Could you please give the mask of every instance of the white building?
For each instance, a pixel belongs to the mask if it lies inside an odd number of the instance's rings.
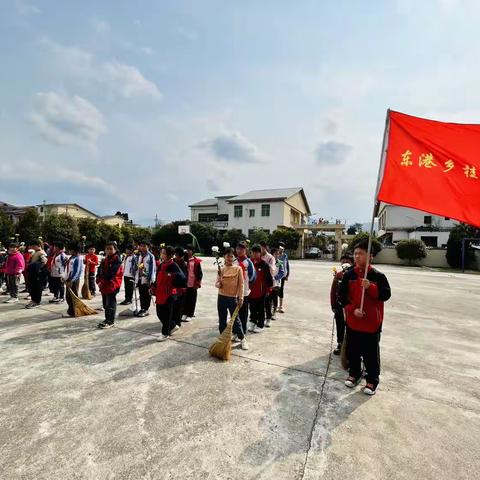
[[[195,222],[209,223],[221,230],[239,229],[248,237],[254,230],[261,229],[269,233],[280,227],[291,227],[298,225],[305,224],[307,218],[310,214],[310,209],[303,188],[293,188],[250,191],[239,196],[221,196],[204,200],[189,206],[191,210],[191,220]]]
[[[423,241],[427,247],[445,247],[451,230],[458,222],[445,217],[438,216],[410,208],[395,206],[382,203],[379,210],[378,217],[378,237],[387,245],[394,244],[401,240],[410,239],[417,239]]]

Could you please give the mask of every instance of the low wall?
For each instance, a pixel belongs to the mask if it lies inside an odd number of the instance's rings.
[[[432,267],[449,268],[446,258],[446,249],[427,249],[427,258],[415,263],[417,265]],[[394,247],[383,247],[382,251],[374,257],[373,264],[380,264],[403,265],[408,265],[409,263],[398,258]]]

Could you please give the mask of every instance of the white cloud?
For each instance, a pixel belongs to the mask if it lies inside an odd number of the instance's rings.
[[[36,15],[41,13],[40,9],[34,5],[27,2],[23,0],[16,0],[15,2],[15,6],[18,13],[23,16]]]
[[[60,167],[55,167],[55,175],[52,175],[50,169],[45,169],[43,165],[30,161],[22,161],[23,168],[20,171],[15,165],[5,164],[0,165],[0,173],[2,181],[24,182],[27,180],[31,183],[37,185],[43,185],[60,183],[64,185],[69,185],[81,187],[88,187],[92,189],[99,189],[113,194],[115,190],[112,185],[103,179],[97,176],[92,176],[75,169]],[[28,180],[25,176],[25,172],[28,172]]]
[[[260,159],[259,155],[258,148],[240,133],[235,131],[231,132],[226,132],[219,134],[208,140],[203,141],[200,145],[201,146],[208,149],[218,160],[222,160],[227,162],[252,163],[259,163]]]
[[[192,42],[197,41],[198,39],[198,33],[192,30],[184,28],[185,27],[178,27],[176,31],[178,35]]]
[[[315,151],[316,160],[319,165],[329,165],[327,166],[339,165],[345,163],[348,157],[352,151],[352,146],[344,143],[333,141],[327,141],[319,144]]]
[[[101,34],[108,33],[110,30],[110,26],[108,22],[97,18],[93,18],[95,19],[92,19],[92,25],[94,29],[96,32]]]
[[[113,61],[104,65],[103,67],[103,71],[106,76],[106,82],[110,85],[113,90],[125,98],[130,98],[136,96],[148,96],[160,100],[162,95],[155,84],[145,78],[137,68],[132,66]]]
[[[29,115],[30,120],[45,139],[57,144],[71,144],[86,145],[94,149],[99,136],[106,132],[103,116],[99,110],[90,102],[79,96],[69,96],[63,93],[47,92],[36,94],[33,111]]]
[[[143,53],[147,55],[153,55],[155,52],[152,48],[148,47],[141,47],[140,50]]]
[[[108,62],[98,62],[91,53],[78,47],[66,46],[54,42],[47,38],[42,38],[40,43],[51,55],[51,60],[58,70],[60,69],[59,75],[66,75],[73,78],[77,81],[82,80],[93,81],[104,85],[112,92],[127,99],[144,96],[159,100],[163,97],[156,84],[143,76],[139,69],[134,66],[124,64],[115,60]]]

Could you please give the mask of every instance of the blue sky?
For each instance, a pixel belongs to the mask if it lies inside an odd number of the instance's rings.
[[[0,22],[0,149],[0,200],[12,203],[76,202],[102,215],[126,210],[137,223],[152,224],[156,213],[161,220],[188,218],[188,204],[214,195],[239,194],[252,189],[303,186],[313,211],[322,217],[362,221],[369,220],[387,107],[434,119],[480,123],[478,20],[480,3],[474,0],[320,1],[257,0],[85,1],[80,2],[4,0]]]

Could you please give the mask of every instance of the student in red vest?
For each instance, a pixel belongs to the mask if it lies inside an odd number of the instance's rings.
[[[84,258],[84,263],[88,271],[88,285],[91,295],[94,296],[96,295],[96,285],[95,278],[96,270],[99,264],[99,259],[95,252],[96,252],[95,246],[90,246],[87,253]]]
[[[251,325],[248,331],[255,333],[260,333],[264,331],[265,321],[265,303],[268,292],[273,286],[273,279],[269,265],[262,259],[262,249],[259,245],[255,245],[251,248],[252,256],[251,260],[252,260],[256,273],[256,279],[250,287],[249,301],[250,309],[250,319]]]
[[[178,265],[173,261],[174,251],[173,247],[168,246],[161,249],[161,263],[157,270],[156,281],[151,290],[156,299],[156,309],[157,315],[162,324],[162,334],[157,341],[162,342],[168,339],[180,327],[175,324],[174,310],[177,299],[177,288],[184,288],[186,281],[185,276]]]
[[[123,273],[123,266],[119,251],[116,243],[110,241],[105,248],[105,257],[102,261],[99,268],[96,280],[102,295],[102,301],[105,314],[105,320],[98,325],[98,328],[103,329],[109,328],[114,326],[117,302],[116,296],[120,289],[122,283]]]
[[[391,290],[386,276],[370,265],[368,269],[367,278],[364,279],[367,260],[368,241],[361,241],[354,246],[354,258],[355,266],[345,271],[339,290],[339,302],[344,308],[346,320],[346,351],[349,364],[349,375],[344,384],[351,389],[360,383],[362,374],[361,367],[361,357],[363,359],[367,373],[365,386],[362,391],[368,395],[375,395],[379,381],[380,367],[380,355],[379,344],[384,312],[384,304],[391,296]],[[363,287],[365,292],[363,309],[360,309]]]
[[[201,264],[201,260],[194,256],[195,249],[192,245],[187,245],[186,250],[187,280],[187,290],[185,295],[184,312],[181,321],[188,322],[192,321],[195,314],[197,299],[197,292],[201,285],[203,274]]]

